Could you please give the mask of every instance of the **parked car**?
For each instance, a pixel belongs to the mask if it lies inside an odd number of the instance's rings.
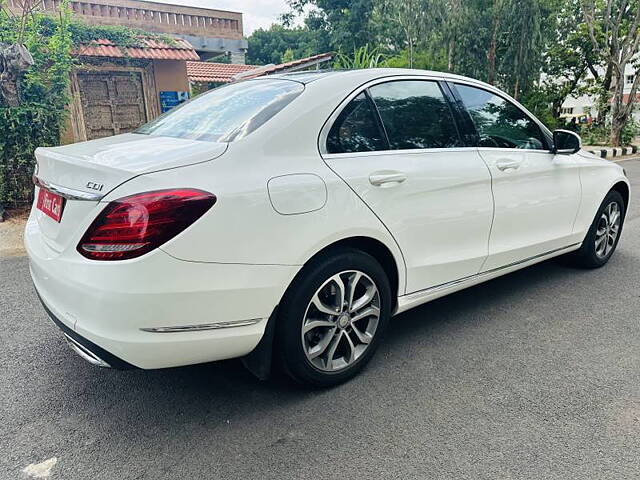
[[[129,134],[37,151],[36,199],[24,234],[33,280],[47,313],[63,331],[73,349],[91,363],[104,367],[157,369],[239,357],[261,378],[267,377],[273,361],[304,384],[329,386],[353,377],[371,359],[392,316],[439,297],[559,255],[571,254],[577,264],[591,268],[605,265],[617,247],[629,201],[629,182],[620,166],[580,150],[580,137],[564,130],[552,132],[510,96],[480,81],[450,74],[416,70],[374,69],[354,71],[285,74],[239,82],[207,92]]]

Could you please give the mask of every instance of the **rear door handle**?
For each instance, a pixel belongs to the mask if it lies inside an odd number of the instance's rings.
[[[386,184],[399,184],[405,181],[407,177],[405,173],[395,171],[393,172],[375,172],[370,175],[369,178],[370,183],[375,186],[382,186]]]
[[[497,162],[496,165],[497,168],[502,171],[511,170],[515,170],[519,168],[521,164],[521,162],[520,161],[512,160],[503,160]]]

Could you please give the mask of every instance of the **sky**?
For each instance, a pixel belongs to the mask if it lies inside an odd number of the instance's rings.
[[[285,0],[153,0],[159,3],[164,3],[199,7],[234,11],[243,13],[244,35],[248,36],[256,29],[261,28],[268,28],[272,23],[276,22],[279,16],[288,10]]]

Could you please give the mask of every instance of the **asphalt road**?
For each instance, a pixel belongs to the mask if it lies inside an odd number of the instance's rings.
[[[56,327],[47,318],[32,289],[24,256],[0,261],[0,478],[27,478],[22,468],[56,457],[51,479],[391,479],[545,479],[615,479],[640,477],[640,218],[640,160],[623,163],[637,189],[619,248],[607,267],[594,271],[576,270],[551,261],[472,288],[394,318],[386,342],[365,372],[350,383],[327,391],[304,391],[283,380],[260,384],[236,361],[160,371],[112,371],[93,368],[69,351]]]

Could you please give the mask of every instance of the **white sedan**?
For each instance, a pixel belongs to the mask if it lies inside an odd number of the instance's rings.
[[[62,330],[73,349],[91,363],[105,367],[155,369],[240,357],[257,376],[266,379],[274,362],[301,383],[326,387],[354,376],[371,359],[392,316],[436,298],[556,256],[570,254],[576,264],[590,268],[603,266],[616,250],[629,202],[629,183],[621,167],[580,150],[580,138],[568,131],[551,132],[515,100],[488,84],[455,75],[415,70],[372,69],[355,71],[286,74],[234,83],[202,95],[129,134],[36,151],[35,199],[25,236],[34,284],[48,314]]]

